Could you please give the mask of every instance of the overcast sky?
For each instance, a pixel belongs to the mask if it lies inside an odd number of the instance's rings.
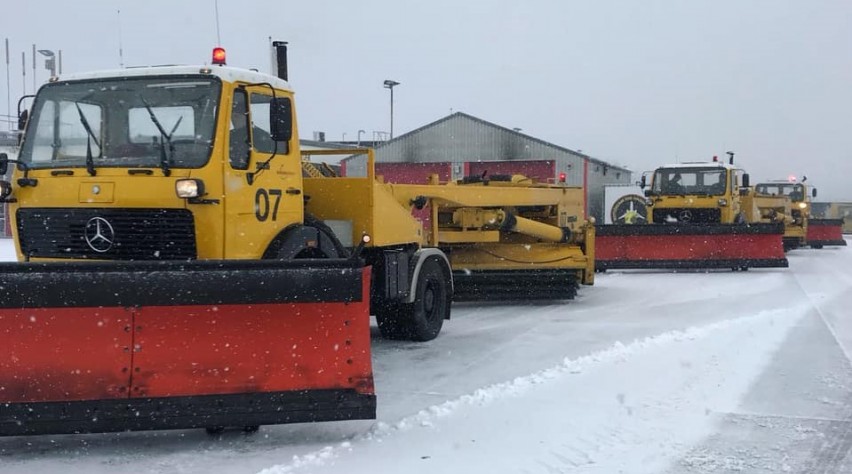
[[[852,199],[852,0],[601,0],[425,1],[219,0],[221,44],[227,49],[229,65],[269,70],[268,38],[290,41],[290,81],[296,91],[301,134],[308,139],[315,130],[325,131],[328,140],[355,139],[360,128],[371,134],[389,129],[389,95],[381,82],[396,79],[394,132],[397,136],[458,110],[627,167],[638,172],[669,162],[704,160],[732,149],[755,181],[806,174],[826,199]],[[27,92],[32,92],[32,43],[40,49],[63,50],[64,73],[120,67],[119,38],[123,46],[124,66],[207,63],[217,40],[214,0],[103,0],[69,1],[29,0],[3,3],[0,36],[10,38],[12,109],[22,92],[21,51],[27,54]],[[0,75],[0,113],[6,114],[6,74]],[[39,57],[37,81],[48,78]]]

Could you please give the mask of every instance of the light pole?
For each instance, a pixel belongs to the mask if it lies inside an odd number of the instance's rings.
[[[41,49],[37,52],[46,57],[45,62],[45,67],[50,73],[50,77],[56,77],[56,60],[54,52],[50,50]]]
[[[401,83],[390,79],[384,81],[384,87],[390,89],[390,139],[394,139],[393,138],[393,88]]]
[[[360,146],[361,144],[361,135],[362,133],[366,133],[365,130],[359,129],[357,133],[357,146]]]

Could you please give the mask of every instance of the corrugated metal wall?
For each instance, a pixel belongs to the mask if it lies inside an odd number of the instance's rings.
[[[588,166],[587,199],[588,213],[596,218],[598,222],[603,223],[605,218],[605,185],[616,184],[620,184],[624,185],[631,184],[631,174],[619,168],[614,168],[602,163],[590,161]]]
[[[557,175],[555,173],[555,161],[488,161],[486,162],[471,162],[468,167],[470,175],[477,176],[486,172],[490,175],[504,175],[521,174],[537,182],[541,182],[554,183]]]

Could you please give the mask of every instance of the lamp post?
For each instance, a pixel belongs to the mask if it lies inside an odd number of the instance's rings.
[[[384,80],[384,87],[390,90],[390,139],[394,139],[393,138],[393,88],[401,83],[393,80]]]
[[[46,57],[45,62],[45,67],[50,73],[50,77],[56,77],[56,62],[55,53],[50,50],[41,49],[37,52]]]
[[[366,133],[365,130],[359,129],[357,133],[357,146],[359,146],[360,148],[361,142],[361,135],[362,133]]]

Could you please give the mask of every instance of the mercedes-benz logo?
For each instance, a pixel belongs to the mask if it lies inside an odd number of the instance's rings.
[[[105,218],[99,217],[93,217],[87,221],[85,229],[85,239],[89,247],[96,252],[102,253],[106,252],[112,248],[114,239],[114,230],[110,223]]]
[[[692,220],[693,216],[691,211],[686,209],[685,209],[681,211],[680,212],[678,216],[678,220],[684,222],[689,222]]]

